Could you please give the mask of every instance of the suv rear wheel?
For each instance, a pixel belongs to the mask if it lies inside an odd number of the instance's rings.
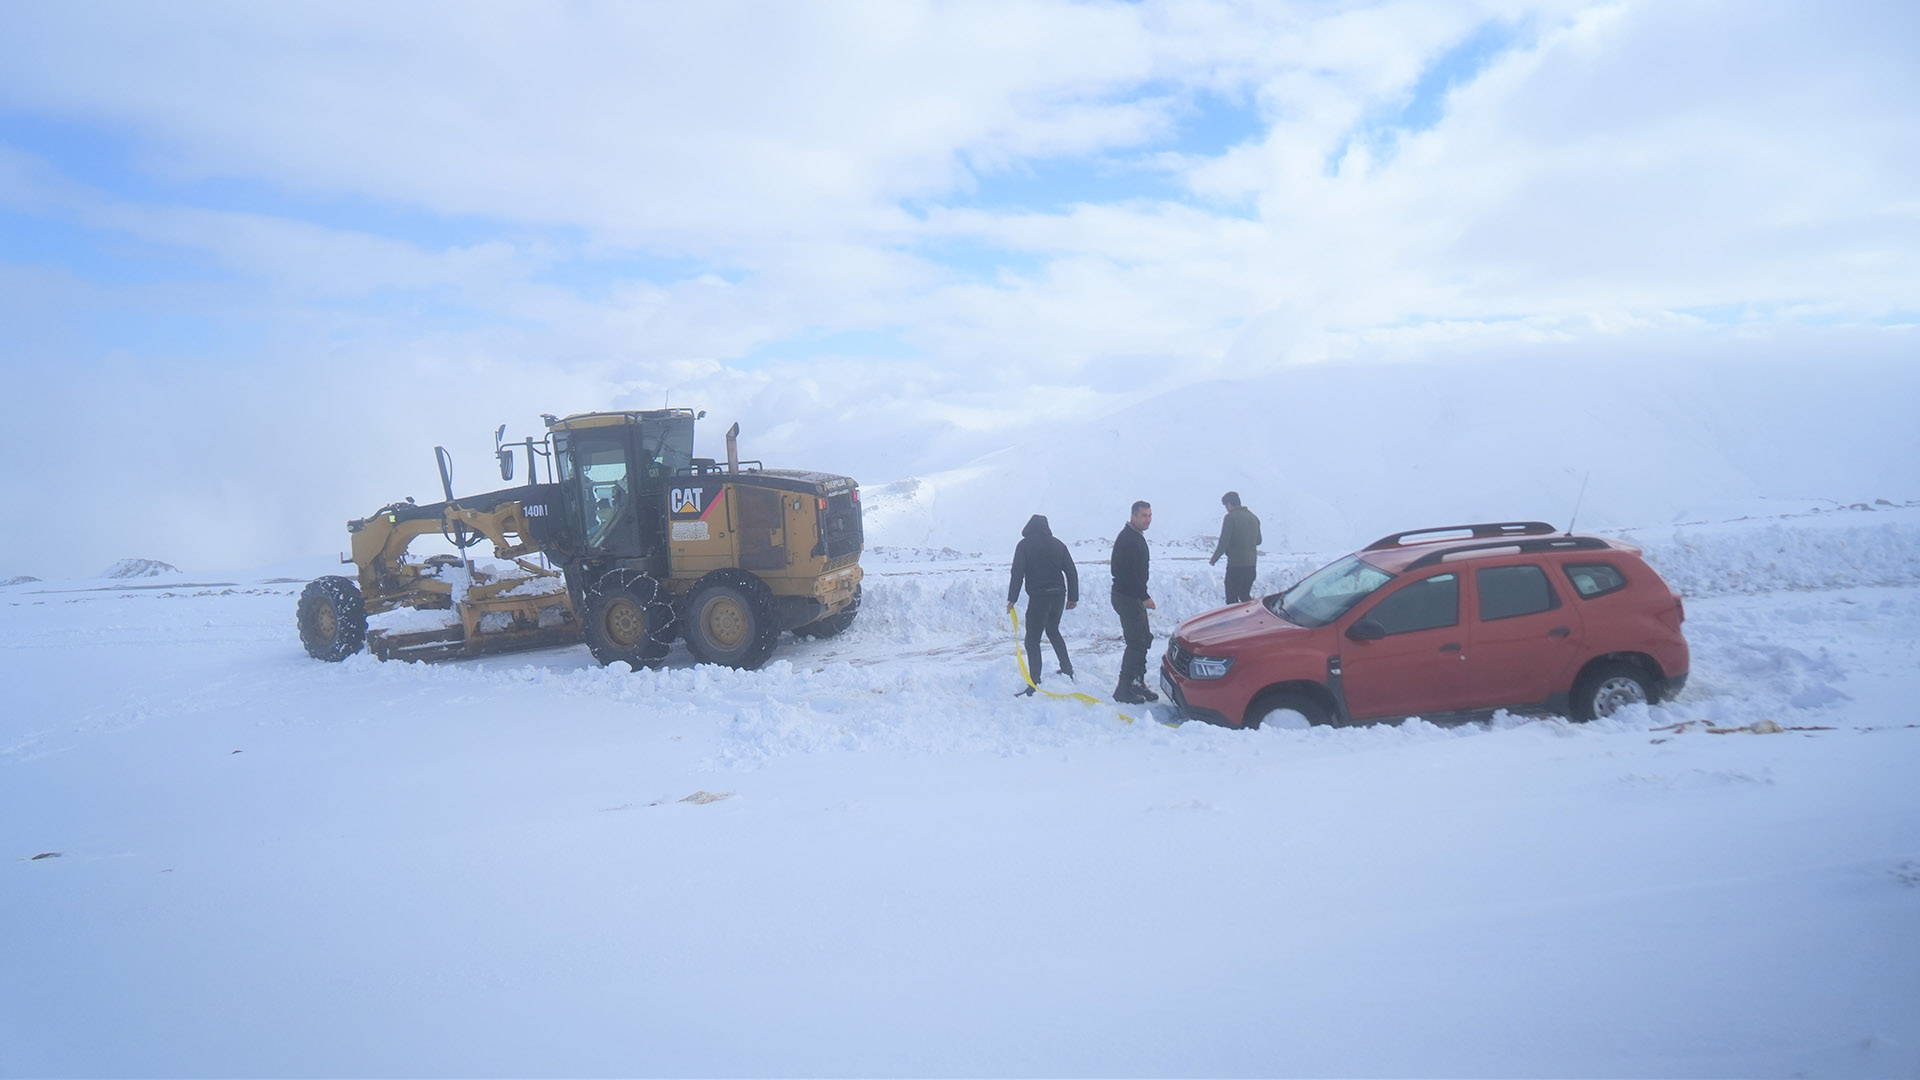
[[[1608,661],[1595,665],[1581,675],[1573,691],[1571,705],[1572,719],[1580,723],[1609,716],[1621,709],[1634,704],[1653,704],[1658,700],[1652,681],[1644,670],[1634,665],[1618,661]]]

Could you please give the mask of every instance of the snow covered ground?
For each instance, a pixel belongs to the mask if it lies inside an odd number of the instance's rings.
[[[1912,1076],[1920,1063],[1920,508],[1873,505],[1818,513],[1734,514],[1629,534],[1686,598],[1695,669],[1682,699],[1588,725],[1502,716],[1487,724],[1245,732],[1124,720],[1116,707],[1018,699],[1001,552],[870,552],[864,615],[840,640],[789,643],[758,673],[697,667],[680,647],[658,672],[596,668],[583,646],[433,666],[309,660],[292,630],[295,594],[326,562],[245,574],[167,573],[132,580],[26,581],[0,588],[0,1028],[0,1072],[9,1075],[898,1074]],[[1065,620],[1084,689],[1105,695],[1121,649],[1098,549],[1079,548],[1089,600]],[[1157,634],[1211,605],[1221,583],[1201,547],[1175,542],[1156,547]],[[1339,551],[1271,552],[1260,585],[1269,590]]]

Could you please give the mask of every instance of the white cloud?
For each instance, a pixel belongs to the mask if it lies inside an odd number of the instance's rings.
[[[13,5],[0,14],[0,111],[83,128],[133,156],[140,182],[116,190],[111,175],[62,176],[44,160],[0,145],[0,209],[133,241],[150,272],[133,280],[88,280],[86,268],[6,255],[12,358],[45,366],[16,428],[52,437],[45,403],[83,407],[110,355],[146,406],[115,418],[129,439],[166,440],[188,410],[212,402],[255,437],[315,430],[299,410],[337,401],[325,439],[295,440],[274,462],[292,481],[239,462],[240,488],[277,491],[276,511],[300,518],[323,489],[352,505],[393,496],[388,465],[505,420],[524,430],[538,413],[674,401],[741,418],[768,457],[822,454],[821,467],[914,471],[966,459],[1068,418],[1116,408],[1158,387],[1280,363],[1412,355],[1448,342],[1604,341],[1626,332],[1685,340],[1699,309],[1769,327],[1911,318],[1920,280],[1920,80],[1910,56],[1919,18],[1910,6],[1486,0],[1482,3],[631,5]],[[1048,165],[1167,170],[1186,199],[1105,199],[1067,185],[1043,206],[979,205],[973,191]],[[1446,93],[1430,128],[1392,129],[1438,61],[1492,25],[1506,46]],[[1200,99],[1251,103],[1262,129],[1217,155],[1165,148]],[[222,343],[201,356],[176,342],[91,344],[97,331],[164,315],[212,323]],[[831,355],[847,332],[896,336],[918,354],[912,361]],[[693,257],[678,276],[622,266],[660,255]],[[167,251],[227,275],[168,274]],[[189,480],[144,476],[157,500]],[[946,257],[955,244],[981,253],[971,266]],[[223,203],[235,181],[256,198]],[[485,460],[477,433],[462,460]]]

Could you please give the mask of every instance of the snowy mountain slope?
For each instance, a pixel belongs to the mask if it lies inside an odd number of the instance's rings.
[[[579,647],[436,666],[309,661],[291,631],[295,584],[218,574],[155,590],[96,581],[27,583],[0,590],[0,671],[12,706],[0,720],[0,920],[20,928],[0,945],[0,1074],[543,1074],[1902,1075],[1920,1068],[1909,1018],[1920,992],[1920,810],[1910,780],[1920,762],[1920,533],[1914,509],[1663,528],[1648,555],[1687,591],[1695,676],[1680,701],[1589,725],[1501,718],[1489,724],[1241,732],[1123,720],[1117,708],[1018,699],[999,563],[871,559],[866,614],[842,639],[791,644],[758,673],[698,667],[678,648],[661,671],[602,670]],[[1089,563],[1091,599],[1068,617],[1070,642],[1093,690],[1116,670],[1120,643]],[[1159,549],[1155,582],[1165,626],[1212,603],[1219,570]]]
[[[1551,349],[1451,363],[1385,363],[1285,367],[1254,377],[1191,384],[1137,401],[1103,417],[1054,425],[962,466],[883,484],[885,464],[863,473],[871,542],[883,545],[947,545],[980,552],[1010,547],[1030,513],[1048,513],[1055,533],[1070,541],[1114,535],[1136,497],[1155,503],[1155,535],[1172,540],[1218,532],[1221,493],[1233,488],[1261,515],[1269,551],[1347,550],[1399,529],[1464,521],[1547,519],[1591,529],[1651,528],[1686,521],[1920,498],[1920,430],[1910,420],[1920,401],[1910,356],[1836,359],[1815,365],[1756,355],[1703,359],[1632,353],[1629,339],[1616,355]]]

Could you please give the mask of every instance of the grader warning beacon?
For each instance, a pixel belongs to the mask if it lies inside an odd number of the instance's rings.
[[[693,457],[696,414],[687,408],[545,416],[546,435],[508,444],[503,424],[494,437],[502,479],[512,481],[516,452],[526,459],[526,484],[456,500],[447,451],[435,447],[445,502],[397,502],[347,524],[357,577],[326,576],[307,584],[297,604],[297,625],[305,649],[318,660],[339,661],[367,646],[380,659],[437,660],[582,641],[600,663],[657,664],[679,638],[700,661],[751,670],[768,661],[783,630],[825,638],[846,630],[859,608],[863,535],[858,486],[851,477],[766,467],[738,459],[738,423],[726,433],[727,461]],[[409,558],[412,540],[439,533],[460,553]],[[470,550],[483,538],[492,542],[494,560],[474,560]],[[369,632],[368,618],[405,609],[420,613],[388,619]]]

